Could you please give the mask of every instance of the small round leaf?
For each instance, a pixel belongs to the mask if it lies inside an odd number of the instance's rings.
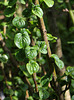
[[[37,6],[34,6],[32,9],[32,13],[39,17],[40,18],[42,18],[43,14],[43,12],[41,8]]]
[[[12,22],[15,27],[20,28],[24,27],[25,23],[24,19],[22,17],[18,17],[18,16],[14,18]]]
[[[48,7],[52,7],[54,5],[54,1],[52,0],[43,0],[46,4]]]
[[[37,52],[34,48],[33,50],[31,46],[30,48],[29,46],[25,48],[25,54],[27,58],[31,60],[35,58],[37,56]]]
[[[15,45],[20,49],[21,49],[29,45],[30,44],[30,40],[29,35],[24,34],[26,33],[20,34],[22,33],[17,33],[15,36],[14,41]]]
[[[30,62],[26,64],[27,69],[28,71],[31,75],[39,70],[39,66],[38,63],[33,60],[30,60],[32,61],[28,61]]]

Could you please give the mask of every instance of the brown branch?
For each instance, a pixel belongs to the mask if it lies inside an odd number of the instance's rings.
[[[40,27],[42,34],[43,37],[45,42],[46,42],[48,54],[49,60],[51,57],[51,52],[50,45],[47,38],[47,30],[46,30],[44,22],[43,17],[42,18],[38,18],[39,24],[40,22]],[[55,67],[53,66],[52,62],[50,62],[51,66],[55,68],[54,69],[53,75],[55,80],[56,80],[56,74]],[[35,0],[35,4],[39,4],[39,0]]]
[[[35,91],[38,92],[38,88],[36,80],[36,73],[33,73],[33,78],[35,86]]]
[[[36,80],[36,73],[33,73],[33,78],[35,86],[35,91],[38,92],[38,88]],[[35,43],[32,37],[32,32],[31,35],[31,42],[33,47],[35,44]],[[36,59],[36,58],[35,57],[35,59]]]

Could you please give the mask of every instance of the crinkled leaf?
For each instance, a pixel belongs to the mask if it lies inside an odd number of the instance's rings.
[[[29,35],[24,34],[26,33],[20,34],[22,33],[17,33],[15,36],[14,41],[15,45],[20,49],[21,49],[29,45],[30,43],[30,39]]]
[[[4,12],[4,14],[6,17],[10,17],[14,15],[15,9],[16,8],[11,7],[13,8],[6,8]]]
[[[54,5],[54,1],[52,0],[43,0],[46,4],[48,7],[52,7]]]
[[[0,80],[1,82],[4,78],[4,76],[2,75],[0,75]]]
[[[28,61],[30,62],[26,64],[27,69],[28,71],[31,75],[39,70],[39,66],[38,63],[33,60],[30,60],[32,61]]]
[[[74,79],[74,67],[68,66],[70,67],[67,67],[66,75],[68,75]]]
[[[12,23],[15,27],[20,28],[24,27],[25,23],[24,19],[22,17],[18,17],[18,16],[14,18],[12,22]]]
[[[37,43],[36,43],[39,47],[39,51],[44,54],[47,54],[47,47],[45,41],[37,41]]]
[[[20,3],[25,4],[25,1],[23,0],[19,0]]]
[[[58,68],[62,69],[64,66],[63,60],[62,62],[56,54],[52,54],[51,57],[52,58],[54,58],[55,62],[55,63],[58,67]]]
[[[4,54],[2,56],[0,53],[0,61],[4,63],[6,63],[8,60],[8,56]]]
[[[39,91],[39,95],[41,100],[46,99],[49,97],[49,93],[45,88],[41,88]]]
[[[39,17],[40,18],[42,18],[43,14],[43,12],[41,8],[37,6],[34,6],[32,9],[32,13]]]
[[[29,46],[25,48],[25,54],[27,58],[31,60],[32,59],[34,59],[37,55],[37,51],[31,47]]]

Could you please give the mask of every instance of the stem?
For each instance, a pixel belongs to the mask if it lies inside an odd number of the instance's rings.
[[[45,41],[47,46],[48,55],[49,59],[51,56],[51,52],[50,45],[47,38],[47,30],[46,30],[44,22],[43,17],[42,18],[38,18],[40,25],[41,30],[44,40]],[[56,71],[55,71],[53,73],[54,80],[56,80],[56,77],[55,79],[56,75]],[[39,0],[35,0],[35,4],[39,4]],[[54,71],[55,69],[55,68],[54,66]],[[52,66],[52,63],[51,64]],[[55,77],[54,78],[54,76],[55,76]]]
[[[35,91],[38,92],[38,88],[36,80],[36,73],[34,73],[33,76],[33,78],[35,86]]]
[[[74,26],[74,15],[70,4],[69,0],[64,0],[69,10],[69,13],[72,20]]]
[[[38,92],[38,88],[36,80],[36,73],[33,73],[33,78],[35,86],[35,91]],[[32,37],[32,32],[31,35],[31,39],[32,43],[31,41],[33,47],[35,45],[35,43]],[[36,58],[35,57],[35,59],[36,59]]]

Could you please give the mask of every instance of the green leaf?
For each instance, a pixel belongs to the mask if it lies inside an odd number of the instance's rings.
[[[5,99],[3,100],[11,100],[10,97],[5,97]]]
[[[71,83],[71,85],[74,89],[74,80],[72,78]]]
[[[52,7],[54,5],[54,1],[52,0],[43,0],[46,4],[48,7]]]
[[[41,34],[40,29],[39,30],[36,26],[33,31],[35,37],[36,36],[41,38]]]
[[[71,100],[74,100],[74,95],[73,95]]]
[[[41,8],[39,6],[35,5],[34,6],[32,9],[32,13],[39,17],[40,18],[42,18],[43,14],[43,12]]]
[[[16,59],[19,61],[24,61],[25,55],[24,50],[20,49],[21,50],[18,50],[15,54]]]
[[[25,22],[23,18],[22,17],[18,17],[18,16],[14,18],[12,22],[13,25],[18,28],[21,28],[25,26]]]
[[[21,72],[22,71],[25,76],[29,77],[30,75],[25,66],[23,65],[18,67],[20,68]]]
[[[44,54],[47,54],[47,47],[45,41],[37,41],[36,43],[39,47],[39,51]]]
[[[47,99],[49,97],[49,93],[45,88],[41,88],[39,91],[39,95],[41,100]]]
[[[28,85],[26,84],[24,84],[20,86],[21,90],[24,92],[26,92],[27,88],[28,90]]]
[[[12,96],[12,100],[18,100],[18,97],[16,96]]]
[[[4,77],[3,75],[0,75],[0,82],[3,81]]]
[[[56,40],[58,38],[51,35],[52,34],[47,34],[47,37],[49,41],[51,41],[55,39]]]
[[[11,81],[7,81],[7,83],[10,87],[11,86],[13,85]]]
[[[23,84],[24,83],[21,78],[17,76],[18,77],[14,77],[14,80],[19,84]]]
[[[67,70],[66,73],[65,71],[66,75],[68,75],[74,79],[74,67],[69,66],[68,68],[67,66]]]
[[[8,56],[4,54],[2,56],[0,53],[0,61],[4,63],[6,63],[8,60]]]
[[[63,3],[63,0],[58,0],[59,3]]]
[[[26,64],[27,69],[28,71],[31,75],[39,70],[39,66],[38,63],[33,60],[30,60],[32,61],[28,61],[30,62]]]
[[[56,54],[52,54],[51,57],[52,58],[54,58],[55,62],[55,63],[58,67],[58,68],[62,69],[64,66],[63,60],[62,62]]]
[[[27,33],[20,34],[22,33],[17,33],[15,36],[14,41],[15,45],[20,49],[21,49],[29,45],[30,44],[30,40],[29,35],[25,34]]]
[[[12,6],[16,4],[17,0],[9,0],[8,6]]]
[[[25,4],[25,1],[23,0],[19,0],[20,3]]]
[[[13,9],[13,7],[11,8],[7,8],[4,10],[4,14],[6,17],[10,17],[14,15],[15,10],[15,6]]]
[[[31,60],[35,58],[37,55],[37,51],[31,47],[29,46],[28,45],[25,49],[25,53],[26,57],[27,58]]]
[[[4,91],[4,93],[11,95],[15,94],[13,93],[15,92],[11,89],[9,89],[5,88]]]
[[[40,82],[41,86],[45,86],[47,84],[48,87],[49,79],[48,77],[47,79],[44,79],[41,83]]]
[[[0,4],[5,5],[3,6],[7,6],[8,5],[8,1],[3,2],[5,1],[4,0],[0,0]]]
[[[41,76],[41,82],[40,83],[42,87],[48,87],[49,82],[52,80],[52,73],[50,77],[50,78],[46,75],[45,74],[42,78]]]
[[[34,100],[32,96],[30,96],[29,95],[28,100]]]
[[[41,65],[44,64],[45,64],[46,60],[41,57],[38,59],[38,61]]]
[[[32,33],[27,29],[23,28],[19,31],[22,33],[25,33],[27,35]]]

